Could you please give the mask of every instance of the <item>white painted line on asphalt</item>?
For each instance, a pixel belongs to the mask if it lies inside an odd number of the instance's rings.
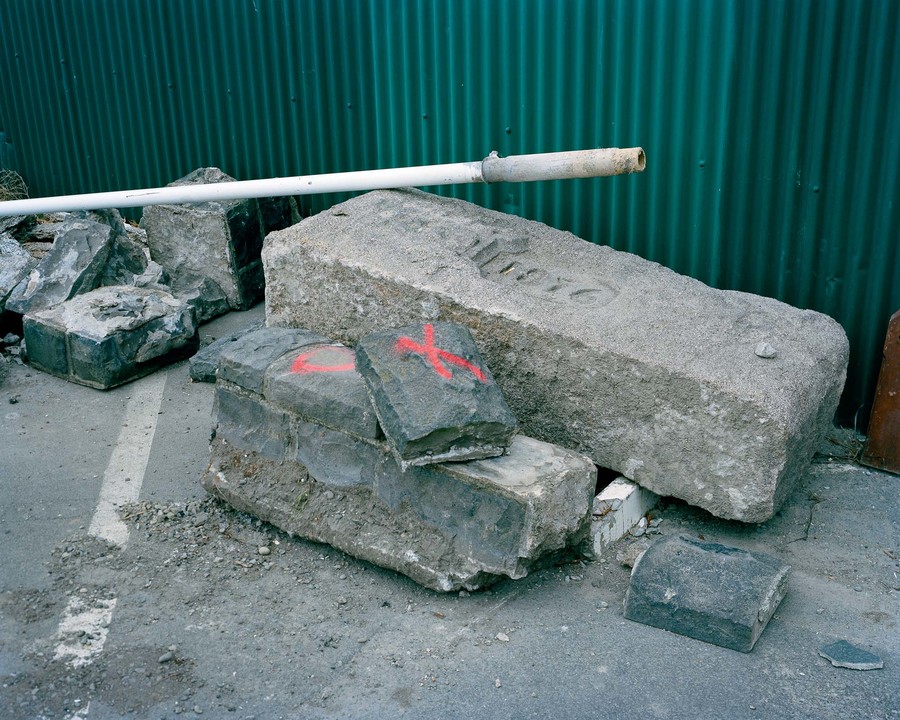
[[[163,371],[159,371],[133,384],[131,396],[125,410],[122,429],[115,445],[105,472],[99,500],[89,528],[89,534],[121,546],[127,543],[129,533],[127,525],[119,518],[117,507],[138,500],[150,453],[167,374]]]
[[[54,660],[65,659],[70,666],[76,668],[90,664],[102,650],[108,633],[108,629],[117,600],[113,598],[107,599],[95,599],[88,603],[76,596],[71,596],[57,632],[58,643],[55,652]]]

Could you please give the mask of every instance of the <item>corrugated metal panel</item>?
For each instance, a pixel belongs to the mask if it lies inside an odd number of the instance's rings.
[[[900,220],[897,205],[900,146],[900,4],[893,0],[608,0],[593,2],[570,0],[232,0],[130,0],[13,0],[0,4],[0,125],[34,194],[47,195],[163,184],[201,165],[217,165],[239,179],[479,159],[493,149],[508,154],[603,146],[644,145],[649,168],[642,176],[564,183],[441,189],[449,194],[568,229],[587,239],[628,250],[719,287],[756,292],[829,313],[841,321],[851,338],[853,357],[842,413],[846,420],[870,401],[887,318],[900,304]],[[313,213],[341,197],[305,198],[306,211]]]

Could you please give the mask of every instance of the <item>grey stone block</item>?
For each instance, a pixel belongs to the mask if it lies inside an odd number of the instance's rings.
[[[0,233],[0,313],[4,310],[7,300],[12,292],[38,263],[20,244],[13,236],[5,233]]]
[[[256,199],[247,199],[175,205],[160,205],[145,208],[140,225],[146,230],[151,258],[165,268],[171,277],[172,287],[176,294],[208,294],[215,298],[222,295],[231,309],[246,309],[261,299],[264,282],[260,256],[264,233],[259,207]],[[217,168],[201,168],[169,185],[174,186],[202,183],[229,182],[235,180]],[[206,312],[213,312],[221,303],[209,303],[201,309],[201,318],[207,319]]]
[[[516,421],[466,328],[452,323],[427,323],[372,334],[361,339],[356,348],[357,367],[365,382],[384,432],[403,467],[453,460],[469,460],[496,456],[503,453],[516,429]]]
[[[192,380],[199,382],[207,382],[214,383],[216,379],[216,373],[222,350],[229,345],[247,333],[255,331],[261,327],[261,323],[257,323],[233,333],[218,339],[203,347],[189,360],[189,374]]]
[[[676,496],[722,517],[757,523],[773,516],[808,464],[820,434],[831,421],[845,378],[849,346],[843,329],[829,317],[750,294],[716,290],[633,255],[586,242],[544,225],[416,191],[375,191],[267,237],[264,249],[267,323],[271,326],[307,327],[351,345],[372,332],[415,323],[448,320],[470,327],[482,354],[526,434],[586,453],[599,465],[614,469],[658,494]],[[773,359],[758,358],[754,350],[764,340],[778,352]]]
[[[98,286],[113,244],[125,232],[119,214],[112,211],[105,214],[84,213],[68,215],[57,231],[53,246],[26,278],[14,289],[7,302],[6,309],[23,315],[51,308],[79,294],[92,290]]]
[[[309,345],[330,343],[327,338],[307,330],[283,328],[261,328],[244,335],[235,341],[224,346],[221,350],[218,377],[254,392],[262,394],[265,370],[276,360],[290,351]]]
[[[557,448],[525,438],[516,437],[508,455],[498,458],[417,468],[414,475],[403,475],[389,453],[383,448],[377,477],[372,481],[370,454],[355,452],[362,441],[322,428],[333,448],[322,445],[318,475],[301,463],[263,456],[250,448],[223,441],[225,434],[218,432],[211,448],[211,461],[201,481],[206,489],[235,506],[298,536],[327,543],[357,557],[405,574],[426,587],[440,591],[474,590],[489,585],[504,576],[519,578],[551,561],[563,548],[583,542],[588,530],[590,499],[596,478],[594,465],[585,457]]]
[[[23,326],[30,364],[37,368],[77,383],[101,389],[108,389],[150,373],[162,366],[188,356],[196,351],[199,341],[192,313],[188,306],[167,293],[157,290],[120,286],[112,286],[85,293],[47,310],[42,310],[25,316]]]
[[[751,650],[785,595],[790,566],[771,556],[680,536],[670,536],[655,542],[635,563],[625,601],[625,615],[627,619],[661,628],[707,642],[743,652]]]
[[[283,356],[267,367],[264,394],[267,400],[295,414],[325,426],[364,438],[379,439],[381,434],[377,418],[361,375],[356,371],[354,351],[344,346],[332,344],[307,345]]]

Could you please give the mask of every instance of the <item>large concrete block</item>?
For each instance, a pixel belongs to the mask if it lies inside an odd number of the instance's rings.
[[[516,420],[466,328],[452,323],[427,323],[376,333],[363,338],[356,346],[356,365],[367,387],[383,430],[402,467],[453,460],[459,461],[497,456],[504,452],[517,427]]]
[[[222,293],[231,309],[246,309],[262,298],[264,281],[260,255],[264,234],[264,228],[258,203],[255,199],[246,199],[174,205],[159,205],[145,208],[140,225],[146,230],[151,258],[165,268],[170,276],[173,290],[178,294],[190,293],[215,296]],[[202,183],[229,182],[235,180],[217,168],[201,168],[170,184],[176,186]],[[214,314],[220,306],[214,303],[199,306]],[[201,289],[205,280],[209,287]],[[209,319],[201,313],[201,320]]]
[[[100,389],[108,389],[145,375],[165,365],[192,355],[200,343],[193,314],[187,304],[160,290],[120,286],[110,286],[88,292],[46,310],[42,310],[25,316],[23,326],[30,364],[37,368],[77,383]]]
[[[829,317],[750,294],[718,290],[627,253],[592,244],[544,225],[416,191],[375,191],[268,236],[264,250],[267,324],[307,327],[349,344],[376,330],[445,319],[468,326],[525,434],[585,452],[599,465],[612,468],[658,494],[676,496],[722,517],[757,522],[772,517],[811,458],[819,435],[831,420],[847,373],[848,343],[843,329]],[[762,341],[774,348],[775,357],[761,357],[754,351]]]
[[[679,536],[672,536],[656,541],[635,563],[626,597],[624,614],[626,618],[742,652],[750,651],[785,595],[790,566],[772,556]]]

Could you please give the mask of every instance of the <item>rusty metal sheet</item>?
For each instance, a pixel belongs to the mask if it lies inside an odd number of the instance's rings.
[[[873,409],[868,430],[868,439],[860,462],[868,466],[900,474],[900,310],[893,314],[890,320],[884,346],[883,357],[876,390]]]

